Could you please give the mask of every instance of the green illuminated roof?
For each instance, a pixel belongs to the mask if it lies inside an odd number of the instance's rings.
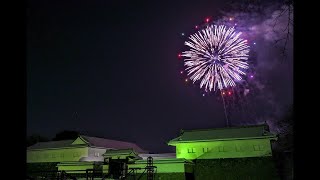
[[[269,132],[268,129],[268,125],[265,124],[261,125],[249,126],[237,127],[219,128],[209,129],[187,130],[181,130],[181,132],[180,136],[168,142],[169,145],[178,143],[183,142],[206,141],[224,140],[239,139],[263,138],[275,138],[275,135]]]
[[[28,146],[28,150],[39,149],[47,149],[56,148],[69,147],[72,143],[75,140],[59,140],[61,141],[57,141],[43,142],[39,142],[29,147]]]
[[[96,147],[110,149],[129,149],[129,148],[133,149],[137,152],[141,153],[145,153],[148,152],[144,150],[134,143],[121,141],[113,140],[102,138],[80,135],[77,139],[69,140],[52,141],[48,142],[39,142],[27,148],[29,150],[53,149],[65,148],[80,147],[87,146],[92,147]]]
[[[93,137],[81,135],[80,137],[85,141],[89,143],[90,146],[98,147],[102,147],[107,148],[120,150],[121,149],[133,149],[137,152],[146,152],[148,151],[144,150],[134,143],[122,141],[107,139],[103,138]]]
[[[131,154],[137,154],[131,149],[122,149],[120,150],[111,150],[105,151],[107,152],[102,155],[104,156],[112,155],[116,155]]]
[[[166,159],[157,159],[153,160],[153,164],[160,164],[164,163],[162,164],[173,163],[188,163],[193,164],[193,162],[189,160],[182,158],[168,158]],[[147,160],[138,160],[134,162],[136,163],[134,164],[147,164]]]
[[[107,150],[103,155],[103,157],[107,158],[110,157],[120,157],[118,156],[124,157],[128,157],[134,159],[141,159],[143,158],[139,157],[137,153],[132,149],[122,149],[118,150]]]

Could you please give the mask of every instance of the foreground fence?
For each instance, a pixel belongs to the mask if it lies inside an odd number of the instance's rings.
[[[38,171],[28,172],[27,176],[27,180],[70,180],[68,179],[75,180],[97,180],[104,179],[106,174],[103,174],[102,171],[99,171],[91,169],[86,169],[88,170],[78,170],[58,171]]]
[[[100,170],[86,169],[88,170],[79,170],[57,171],[36,171],[28,172],[27,178],[25,179],[30,180],[108,180],[113,179],[111,174],[102,174],[104,173]],[[155,176],[154,171],[151,175],[146,172],[150,169],[146,168],[133,168],[124,176],[122,176],[116,179],[129,180],[139,180],[145,178],[147,178],[147,180],[153,180]],[[144,170],[143,172],[138,174],[135,172],[137,169],[142,170],[140,169]]]

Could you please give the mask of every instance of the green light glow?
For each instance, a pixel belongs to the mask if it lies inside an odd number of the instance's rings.
[[[63,170],[67,172],[68,173],[85,173],[85,170],[89,169],[93,169],[94,167],[94,163],[92,162],[72,162],[68,163],[60,163],[57,165],[58,169],[58,171],[62,171]],[[81,170],[79,171],[74,171],[76,170]]]
[[[164,159],[162,160],[154,160],[153,165],[156,166],[157,173],[183,173],[188,172],[192,173],[193,171],[193,163],[191,162],[187,162],[183,159]],[[136,161],[136,163],[134,164],[129,164],[128,167],[131,168],[145,168],[147,164],[146,160],[139,160],[141,161]],[[145,170],[143,169],[139,170],[137,170],[137,173],[141,173]]]
[[[184,179],[188,176],[195,176],[195,179],[206,179],[213,176],[218,179],[238,177],[255,177],[266,176],[273,173],[272,160],[271,140],[277,140],[276,136],[270,133],[262,126],[256,126],[248,128],[231,128],[182,131],[179,137],[173,139],[167,144],[176,147],[176,158],[154,158],[153,163],[156,168],[157,177],[163,179]],[[49,150],[47,147],[27,150],[27,161],[30,171],[40,169],[56,170],[82,174],[88,169],[97,169],[102,170],[105,175],[109,170],[109,159],[122,161],[126,160],[128,168],[141,168],[141,170],[134,171],[139,174],[144,172],[148,162],[131,149],[107,150],[88,146],[88,142],[81,138],[77,138],[72,144],[72,146],[51,146]],[[268,168],[263,167],[268,165]]]
[[[86,157],[88,154],[88,147],[81,147],[79,148],[65,148],[57,149],[37,150],[29,150],[27,153],[27,162],[29,163],[48,162],[59,162],[76,161],[80,161],[78,160],[82,157]]]
[[[176,147],[176,158],[195,159],[208,159],[229,158],[252,157],[268,156],[272,156],[271,146],[270,143],[270,139],[248,139],[244,140],[234,140],[222,141],[202,142],[198,142],[182,143],[174,144]]]

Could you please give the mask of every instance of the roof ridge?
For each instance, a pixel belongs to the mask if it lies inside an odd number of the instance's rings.
[[[113,151],[126,150],[133,150],[133,148],[127,148],[125,149],[110,149],[107,151]]]
[[[74,141],[71,139],[67,139],[69,140],[52,140],[44,142],[38,142],[35,144],[40,143],[46,143],[59,142],[70,141]]]
[[[91,136],[83,135],[79,135],[83,137],[95,138],[107,140],[113,141],[122,142],[133,144],[134,144],[136,143],[126,141],[118,140],[104,138]]]
[[[217,128],[201,129],[193,129],[187,130],[183,129],[181,130],[185,132],[200,131],[204,131],[217,130],[232,129],[239,129],[246,128],[257,127],[261,127],[265,126],[265,124],[261,124],[259,125],[254,125],[242,126],[226,127]]]

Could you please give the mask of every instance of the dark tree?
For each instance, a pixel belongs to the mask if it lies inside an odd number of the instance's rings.
[[[278,139],[277,144],[277,151],[286,152],[292,152],[293,148],[293,128],[294,124],[293,119],[293,108],[291,105],[287,111],[287,113],[278,121],[277,125],[279,129]]]
[[[250,24],[251,20],[249,19],[272,19],[272,22],[269,22],[272,27],[269,31],[274,33],[274,37],[273,41],[275,46],[280,50],[281,54],[284,58],[281,59],[286,59],[289,52],[290,54],[289,48],[292,44],[293,34],[294,21],[293,16],[294,9],[293,4],[294,6],[293,0],[240,0],[234,1],[232,0],[229,5],[223,8],[222,13],[227,16],[237,15],[239,19],[247,19],[246,25]],[[270,16],[270,11],[264,11],[273,5],[277,5],[278,9],[277,13]]]
[[[278,137],[278,141],[276,142],[275,142],[273,150],[274,150],[274,155],[278,169],[279,174],[281,178],[286,180],[289,179],[293,179],[293,128],[294,124],[293,119],[293,107],[291,106],[288,110],[284,117],[280,119],[277,125],[279,129]]]
[[[28,137],[27,138],[27,147],[31,146],[39,142],[45,142],[49,141],[49,138],[44,137],[39,135],[32,135]]]
[[[80,133],[76,131],[73,131],[66,130],[62,131],[56,134],[54,138],[52,139],[53,141],[64,140],[76,139],[79,135]]]

